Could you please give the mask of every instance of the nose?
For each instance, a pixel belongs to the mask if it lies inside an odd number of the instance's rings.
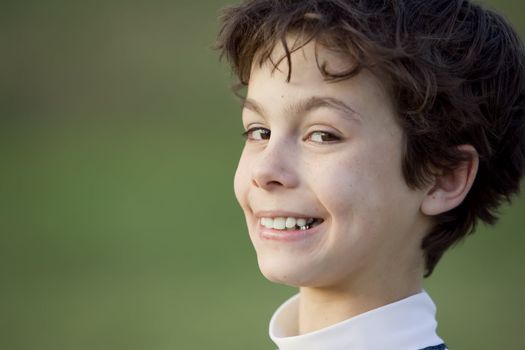
[[[252,170],[252,184],[257,187],[267,191],[275,190],[281,188],[292,188],[297,186],[299,182],[299,178],[296,169],[297,162],[291,147],[284,144],[270,144],[259,154],[258,159],[254,162]]]

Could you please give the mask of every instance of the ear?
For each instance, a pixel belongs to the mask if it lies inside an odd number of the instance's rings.
[[[432,216],[437,215],[450,210],[461,204],[471,188],[478,170],[479,158],[477,151],[472,145],[461,145],[457,148],[468,157],[466,160],[458,164],[457,167],[451,170],[444,171],[440,174],[436,175],[422,202],[421,209],[424,214]]]

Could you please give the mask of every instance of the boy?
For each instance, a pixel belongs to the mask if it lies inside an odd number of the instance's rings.
[[[435,306],[422,288],[422,278],[430,275],[445,250],[471,232],[478,220],[494,224],[496,208],[519,190],[525,159],[525,54],[518,36],[500,16],[466,0],[398,0],[382,1],[318,0],[296,1],[254,0],[226,9],[218,46],[228,58],[241,83],[248,87],[242,114],[246,142],[235,177],[235,194],[243,210],[262,273],[271,281],[299,287],[299,294],[283,304],[272,317],[269,334],[280,349],[307,349],[397,350],[446,349],[443,341],[436,335]]]

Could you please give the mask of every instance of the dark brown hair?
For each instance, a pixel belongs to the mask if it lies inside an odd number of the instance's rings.
[[[319,67],[326,80],[349,79],[363,69],[369,69],[389,82],[389,89],[396,104],[400,124],[404,131],[404,157],[402,167],[405,180],[412,188],[422,187],[431,178],[433,169],[452,169],[466,158],[456,146],[466,143],[474,146],[480,157],[479,169],[473,185],[465,200],[457,207],[436,217],[435,225],[422,242],[426,260],[426,276],[430,275],[444,252],[452,245],[473,231],[478,219],[490,224],[496,223],[498,206],[518,192],[525,164],[525,52],[518,35],[499,14],[465,0],[251,0],[225,9],[217,46],[227,58],[242,84],[248,84],[252,64],[261,65],[268,60],[275,45],[281,44],[285,47],[289,79],[292,71],[290,53],[314,39],[319,44],[348,56],[355,64],[346,72],[329,72],[321,61]],[[293,32],[303,39],[290,48],[285,37]]]

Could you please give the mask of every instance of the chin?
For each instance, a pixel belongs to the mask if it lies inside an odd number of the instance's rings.
[[[303,287],[312,285],[311,277],[311,268],[301,266],[296,263],[282,261],[279,259],[268,257],[267,259],[259,258],[258,261],[259,268],[264,277],[271,282],[285,285],[293,287]]]

